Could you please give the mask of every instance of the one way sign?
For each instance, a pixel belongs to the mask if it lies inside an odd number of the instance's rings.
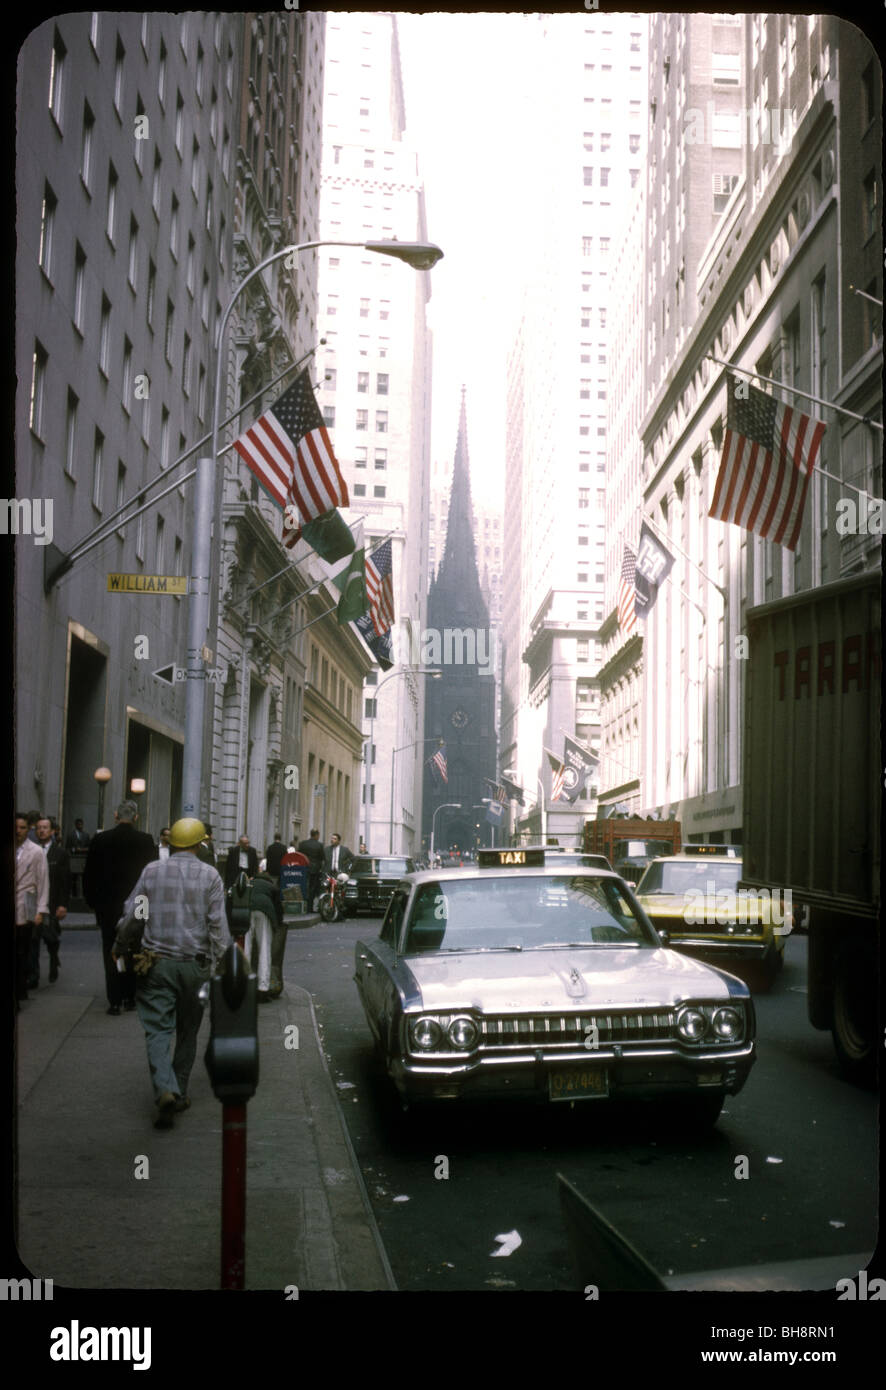
[[[153,676],[165,684],[172,685],[186,681],[190,674],[186,668],[170,664],[153,672]],[[221,667],[205,668],[193,673],[191,678],[198,679],[205,679],[213,683],[225,684],[227,677],[227,668]]]

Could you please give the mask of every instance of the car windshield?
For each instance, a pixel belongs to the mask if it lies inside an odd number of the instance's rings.
[[[399,875],[412,871],[411,863],[408,859],[400,857],[365,858],[359,857],[354,859],[350,869],[351,874],[380,875],[384,876]]]
[[[636,890],[639,895],[650,894],[681,896],[689,892],[707,895],[735,891],[741,873],[742,861],[716,862],[701,857],[695,860],[659,860],[648,866]]]
[[[505,878],[476,878],[426,883],[416,892],[406,933],[405,954],[433,951],[522,950],[577,946],[658,946],[658,942],[635,915],[620,885],[611,879],[602,879],[589,875],[539,876],[522,875]]]

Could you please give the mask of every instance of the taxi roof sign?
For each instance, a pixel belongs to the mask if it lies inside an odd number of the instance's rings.
[[[489,868],[510,867],[514,868],[529,867],[545,867],[545,852],[543,848],[504,848],[502,849],[482,849],[477,852],[478,868]]]
[[[715,855],[736,858],[741,857],[741,847],[729,844],[696,843],[683,845],[683,854],[700,856]]]

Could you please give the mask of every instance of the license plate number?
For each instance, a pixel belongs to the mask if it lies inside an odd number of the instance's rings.
[[[552,1101],[571,1101],[588,1098],[608,1097],[608,1074],[604,1068],[581,1067],[572,1069],[559,1069],[551,1072],[549,1076],[549,1096]]]

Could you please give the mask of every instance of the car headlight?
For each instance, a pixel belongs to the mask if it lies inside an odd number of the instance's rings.
[[[439,1024],[435,1019],[427,1017],[421,1017],[410,1023],[410,1038],[415,1047],[420,1050],[429,1051],[438,1047],[442,1038],[442,1030]]]
[[[712,1026],[717,1037],[726,1040],[736,1040],[742,1036],[744,1028],[744,1021],[740,1012],[733,1007],[723,1007],[716,1010],[713,1015]]]
[[[680,1011],[677,1018],[677,1031],[681,1038],[689,1042],[698,1042],[702,1040],[707,1030],[708,1022],[703,1012],[696,1008],[687,1008]]]
[[[461,1050],[468,1050],[474,1047],[479,1036],[479,1030],[473,1019],[467,1016],[458,1016],[451,1022],[447,1031],[448,1038],[453,1046]]]

